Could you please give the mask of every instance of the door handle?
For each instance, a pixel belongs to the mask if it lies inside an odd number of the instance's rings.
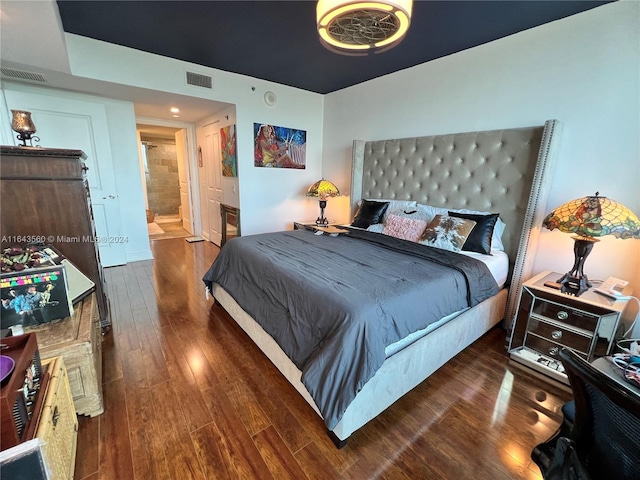
[[[54,427],[56,427],[61,414],[58,409],[58,408],[57,404],[54,409],[54,411],[52,419],[52,423]]]
[[[102,197],[104,199],[115,199],[119,197],[116,195],[110,194],[110,195]]]

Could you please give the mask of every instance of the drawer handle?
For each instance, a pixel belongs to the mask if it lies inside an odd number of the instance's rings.
[[[61,415],[61,414],[58,409],[58,408],[57,404],[54,409],[54,411],[52,419],[53,426],[56,427],[56,426]]]
[[[551,337],[556,340],[561,339],[563,334],[563,332],[559,330],[558,330],[551,332]]]
[[[557,318],[560,320],[566,320],[569,316],[569,314],[565,311],[559,311],[557,314]]]
[[[549,349],[549,353],[551,356],[555,356],[558,355],[559,351],[559,348],[557,347],[552,347],[550,348]]]

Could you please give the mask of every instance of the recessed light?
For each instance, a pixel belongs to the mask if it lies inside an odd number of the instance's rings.
[[[180,111],[177,107],[173,107],[169,110],[173,113],[179,113]]]
[[[181,117],[179,116],[181,115],[173,114],[172,117],[177,118]]]

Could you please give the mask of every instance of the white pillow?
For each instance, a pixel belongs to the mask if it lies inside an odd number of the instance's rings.
[[[389,206],[386,211],[383,218],[383,224],[390,213],[402,215],[406,212],[412,212],[416,210],[416,202],[414,201],[397,200],[381,199],[365,199],[370,201],[389,202]]]
[[[369,226],[366,230],[371,232],[378,233],[382,233],[384,228],[384,224],[382,223],[378,223],[380,224],[373,224]]]
[[[447,209],[440,208],[422,204],[417,204],[417,218],[429,223],[434,219],[436,215],[441,214],[445,215],[448,213]]]
[[[491,249],[494,250],[504,251],[504,246],[502,242],[502,235],[506,227],[506,225],[499,217],[494,227],[491,244]]]

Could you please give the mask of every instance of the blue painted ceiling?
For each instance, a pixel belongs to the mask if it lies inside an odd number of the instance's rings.
[[[592,0],[582,1],[542,0],[530,1],[415,1],[410,29],[402,43],[386,52],[364,56],[343,56],[325,49],[318,40],[315,25],[315,1],[59,1],[58,4],[64,31],[229,72],[242,74],[319,93],[328,93],[371,79],[445,56],[596,7],[609,2]]]

